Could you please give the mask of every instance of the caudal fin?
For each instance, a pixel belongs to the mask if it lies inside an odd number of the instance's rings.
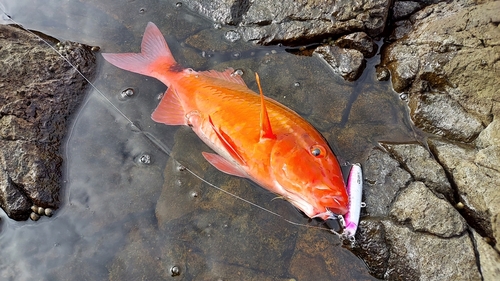
[[[162,34],[155,24],[151,22],[149,22],[144,33],[141,48],[141,53],[103,53],[102,56],[110,63],[121,69],[157,78],[168,86],[170,86],[170,82],[166,79],[168,75],[166,75],[176,64],[176,62],[172,55],[168,46]]]

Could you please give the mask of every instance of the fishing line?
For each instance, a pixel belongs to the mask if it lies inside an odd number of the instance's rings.
[[[48,42],[33,32],[25,28],[6,13],[4,6],[0,2],[0,9],[5,17],[10,21],[37,38],[45,44],[55,52],[63,59],[96,91],[103,100],[107,103],[129,123],[131,124],[133,131],[135,129],[142,134],[157,147],[174,160],[177,161],[172,155],[172,151],[162,142],[149,132],[144,131],[121,111],[118,107],[113,104],[110,99],[105,96],[97,87],[78,70],[76,66],[72,63],[54,47]],[[316,226],[308,225],[291,221],[279,214],[230,192],[223,189],[202,178],[202,177],[198,175],[187,167],[183,168],[199,180],[213,188],[257,208],[281,219],[292,225],[332,232],[340,236],[341,235],[327,228]]]

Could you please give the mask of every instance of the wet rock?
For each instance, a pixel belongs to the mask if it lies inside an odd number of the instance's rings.
[[[398,45],[392,45],[387,49],[385,49],[382,56],[384,61],[383,60],[383,64],[390,70],[391,74],[391,79],[393,86],[394,90],[399,93],[404,91],[409,87],[416,77],[420,66],[419,65],[417,49],[410,46],[410,47]]]
[[[417,11],[422,8],[423,4],[417,1],[396,1],[393,6],[392,11],[392,18],[395,20],[400,20],[404,18],[406,18]]]
[[[463,234],[466,228],[465,220],[460,215],[452,206],[449,202],[438,198],[428,189],[424,183],[420,182],[412,182],[409,187],[402,191],[392,206],[390,214],[400,223],[406,223],[410,225],[412,230],[416,232],[423,232],[433,234],[440,237],[447,238]]]
[[[435,193],[442,195],[451,202],[453,202],[453,191],[443,168],[433,157],[429,151],[419,144],[402,144],[398,145],[388,144],[382,144],[391,154],[394,158],[400,162],[416,181],[421,181]]]
[[[388,81],[390,77],[390,73],[388,69],[384,66],[377,65],[376,68],[376,73],[378,82],[379,81]]]
[[[337,269],[341,268],[350,272],[355,276],[357,280],[375,280],[366,273],[362,274],[360,268],[361,263],[356,262],[352,262],[353,258],[352,253],[345,251],[331,251],[332,247],[339,246],[340,241],[336,240],[332,240],[331,233],[327,231],[302,231],[298,236],[290,263],[290,273],[298,280],[307,280],[314,276],[313,280],[343,280],[346,278],[345,273]],[[335,242],[339,243],[336,246]]]
[[[1,200],[0,205],[4,210],[9,217],[20,220],[25,219],[27,214],[29,215],[30,211],[29,209],[30,203],[28,199],[24,193],[14,184],[6,171],[2,169],[0,172],[0,194]],[[2,154],[0,154],[0,161],[4,162],[4,158]]]
[[[429,139],[430,149],[444,169],[455,191],[455,196],[462,215],[469,225],[477,232],[475,240],[483,242],[478,236],[482,236],[489,244],[476,242],[484,279],[499,268],[485,260],[485,256],[489,257],[493,246],[498,254],[500,210],[500,194],[498,194],[500,157],[499,125],[497,120],[500,113],[500,104],[498,100],[498,60],[500,52],[500,34],[498,29],[500,1],[485,1],[477,3],[470,1],[456,1],[431,5],[411,15],[408,20],[399,21],[391,37],[394,41],[385,48],[382,57],[383,64],[391,70],[394,89],[398,91],[409,91],[411,116],[416,125],[425,131],[445,137],[445,139]]]
[[[479,119],[465,111],[457,101],[453,100],[450,96],[445,93],[436,93],[416,93],[410,94],[410,100],[409,104],[412,118],[416,126],[430,133],[442,136],[448,139],[466,142],[470,142],[475,139],[484,127]]]
[[[356,236],[356,244],[352,251],[364,260],[373,275],[378,278],[393,280],[453,280],[457,278],[461,280],[480,280],[473,243],[469,238],[468,226],[459,212],[439,193],[432,193],[437,186],[444,184],[449,193],[449,187],[443,177],[444,173],[428,151],[418,144],[382,144],[390,153],[375,148],[371,151],[363,168],[365,173],[364,198],[368,217],[362,217],[359,232]],[[432,175],[427,182],[435,187],[428,186],[417,180],[422,177],[426,168]],[[454,264],[461,268],[457,271],[454,269],[439,271],[443,264]]]
[[[336,46],[320,46],[313,52],[318,56],[326,61],[333,68],[334,72],[341,76],[348,81],[355,81],[362,73],[366,65],[366,62],[361,52],[353,49],[346,49],[340,48]]]
[[[390,247],[390,257],[388,263],[388,270],[384,277],[389,280],[481,280],[481,276],[476,264],[473,243],[467,234],[458,237],[450,238],[442,238],[432,235],[414,232],[405,227],[397,225],[389,221],[383,221],[387,240]]]
[[[336,45],[342,48],[352,49],[357,50],[361,52],[365,58],[369,58],[373,57],[376,53],[378,49],[377,44],[364,32],[355,32],[341,37],[335,41],[335,45]]]
[[[408,172],[401,168],[399,162],[392,158],[388,154],[374,148],[368,157],[363,168],[365,180],[364,191],[366,205],[366,210],[370,216],[379,217],[379,216],[383,217],[389,214],[390,207],[399,191],[405,188],[411,180],[411,176]]]
[[[356,235],[356,243],[353,252],[358,256],[364,260],[369,269],[371,274],[376,278],[383,279],[388,269],[387,264],[390,254],[385,238],[385,233],[384,224],[378,220],[361,220],[359,229]]]
[[[471,142],[481,128],[478,124],[489,124],[499,107],[494,105],[497,87],[495,71],[500,47],[498,43],[499,31],[492,22],[500,21],[496,12],[500,9],[500,2],[492,1],[475,5],[467,1],[455,1],[448,3],[442,2],[425,8],[412,15],[408,22],[399,26],[405,26],[403,35],[396,36],[398,40],[388,45],[383,53],[382,60],[391,71],[394,89],[399,92],[409,90],[410,98],[415,99],[413,105],[416,113],[431,112],[441,115],[439,119],[435,117],[423,118],[434,122],[423,122],[423,129],[432,133],[440,131],[443,136],[449,134],[456,140]],[[446,120],[458,121],[457,116],[466,120],[468,126],[462,135],[457,136],[457,132],[463,128],[449,132],[450,125],[443,126]],[[436,108],[441,102],[446,110],[445,114],[438,112]],[[417,124],[423,116],[416,117],[412,114],[413,119]],[[413,23],[410,28],[407,23]],[[424,110],[427,105],[430,109]]]
[[[10,217],[17,220],[27,219],[31,211],[30,207],[34,204],[43,207],[58,208],[59,196],[62,159],[60,155],[60,145],[65,133],[68,118],[83,98],[83,90],[87,83],[67,62],[35,36],[19,28],[11,26],[0,26],[0,90],[0,164],[2,173],[0,179],[0,205]],[[89,47],[73,43],[59,43],[60,50],[85,76],[90,77],[93,72],[95,58]],[[45,38],[55,45],[57,40],[47,36]]]
[[[477,159],[478,151],[470,146],[461,145],[441,140],[430,140],[430,146],[433,152],[438,158],[443,167],[452,177],[457,189],[460,202],[464,204],[464,214],[467,219],[469,224],[480,234],[497,241],[500,237],[498,230],[498,223],[500,216],[500,191],[497,186],[500,186],[500,173],[497,168],[488,168],[480,163]],[[500,164],[497,157],[495,160],[496,167]],[[497,149],[500,146],[490,146]],[[496,232],[492,231],[495,226]]]
[[[227,0],[214,2],[210,1],[197,1],[190,0],[182,2],[191,9],[215,21],[227,25],[235,25],[242,34],[243,38],[248,41],[253,41],[260,44],[273,44],[278,43],[293,44],[309,41],[317,41],[328,36],[350,33],[356,31],[363,31],[372,36],[378,35],[383,31],[391,2],[386,0],[375,0],[362,2],[354,1],[346,1],[335,4],[302,0],[298,1],[289,0],[281,1],[243,1]]]

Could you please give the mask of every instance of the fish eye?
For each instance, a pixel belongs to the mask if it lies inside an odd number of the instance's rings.
[[[321,158],[326,156],[326,151],[324,147],[320,145],[313,145],[310,149],[311,154],[317,158]]]

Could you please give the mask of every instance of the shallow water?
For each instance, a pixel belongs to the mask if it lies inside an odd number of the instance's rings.
[[[0,276],[2,280],[54,280],[58,279],[87,280],[134,280],[141,279],[225,280],[244,279],[274,280],[334,278],[338,280],[370,279],[364,264],[345,248],[336,236],[326,231],[294,225],[287,221],[312,226],[320,226],[318,221],[310,222],[287,202],[273,200],[275,196],[248,181],[222,174],[206,163],[199,152],[208,150],[188,128],[170,127],[155,123],[149,118],[166,86],[153,79],[120,70],[106,63],[100,58],[95,86],[113,103],[113,107],[94,89],[90,89],[88,99],[75,119],[65,146],[65,185],[61,207],[52,218],[43,217],[40,221],[14,222],[1,213],[3,225],[0,234]],[[234,68],[243,70],[243,77],[251,89],[257,89],[252,72],[259,72],[265,94],[298,111],[322,132],[342,161],[363,162],[366,152],[380,141],[404,142],[414,138],[402,102],[391,89],[389,82],[378,82],[375,78],[376,57],[370,60],[362,77],[353,83],[346,82],[332,73],[331,69],[318,58],[292,55],[277,47],[258,47],[239,41],[233,42],[223,39],[230,28],[220,27],[176,5],[176,1],[75,1],[1,1],[5,9],[13,19],[27,28],[43,32],[60,39],[100,46],[103,52],[138,52],[142,35],[147,22],[152,21],[162,30],[177,61],[183,65],[197,70]],[[275,213],[269,213],[209,186],[178,166],[176,160],[210,182]],[[145,132],[173,152],[174,160],[122,116],[114,105]],[[121,92],[130,88],[134,93],[131,97],[121,97]],[[180,276],[172,276],[172,267],[178,267]],[[150,156],[150,164],[140,160],[145,156]]]

